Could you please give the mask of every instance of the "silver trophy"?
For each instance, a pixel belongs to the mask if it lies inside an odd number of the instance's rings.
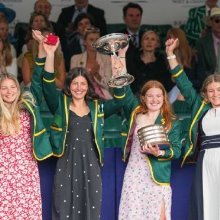
[[[138,132],[138,136],[140,143],[141,147],[145,145],[145,144],[149,144],[156,145],[156,144],[162,149],[169,147],[170,143],[169,143],[167,135],[165,130],[163,126],[162,125],[154,124],[155,125],[150,125],[142,127],[143,128],[138,129],[137,134]]]
[[[112,55],[116,55],[116,53],[118,50],[123,48],[127,46],[129,42],[131,36],[120,33],[113,33],[104,36],[100,38],[95,42],[93,43],[93,47],[95,47],[98,52],[105,54]],[[112,76],[112,77],[108,83],[109,87],[122,87],[128,85],[134,81],[134,77],[131,75],[127,73],[121,73],[117,76]]]

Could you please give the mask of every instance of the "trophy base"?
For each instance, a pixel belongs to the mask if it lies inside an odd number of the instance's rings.
[[[111,79],[108,83],[108,86],[114,88],[120,88],[127,85],[131,84],[134,80],[134,77],[131,75],[127,73],[126,73]]]

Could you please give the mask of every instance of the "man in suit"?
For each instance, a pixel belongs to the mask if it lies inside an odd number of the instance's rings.
[[[140,48],[140,44],[142,35],[143,35],[143,31],[141,29],[141,23],[143,11],[142,7],[139,4],[130,2],[123,7],[123,17],[126,28],[122,30],[119,32],[127,34],[131,36],[131,38],[129,42],[129,46],[128,50],[126,54],[126,61],[127,71],[130,72],[130,65],[134,59],[135,54],[137,53]]]
[[[211,28],[210,32],[199,40],[197,45],[198,61],[197,70],[199,79],[202,83],[207,76],[216,72],[219,71],[220,61],[220,8],[215,8],[211,9],[210,20],[210,24]]]
[[[202,33],[207,31],[206,30],[208,25],[207,22],[207,20],[210,14],[210,12],[213,7],[217,7],[217,4],[218,0],[206,0],[206,1],[205,5],[198,7],[190,9],[189,14],[189,16],[184,29],[185,29],[186,34],[190,44],[193,47],[195,47],[198,39],[200,38]]]
[[[106,25],[106,21],[104,15],[104,10],[98,8],[88,3],[88,0],[75,0],[75,5],[70,6],[62,9],[62,11],[58,18],[57,23],[57,29],[60,36],[62,37],[64,32],[65,33],[71,31],[71,28],[74,21],[77,16],[81,13],[87,13],[93,18],[95,25],[95,26],[99,28],[101,32],[101,35],[105,35],[107,32]]]

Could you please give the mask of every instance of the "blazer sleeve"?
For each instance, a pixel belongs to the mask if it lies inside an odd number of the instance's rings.
[[[30,89],[31,92],[34,96],[38,106],[39,105],[40,105],[42,101],[43,92],[42,91],[42,73],[44,66],[45,62],[45,58],[36,58],[35,61],[34,67],[32,75],[32,79]]]
[[[46,102],[52,114],[55,114],[56,110],[58,107],[59,102],[59,98],[62,92],[56,89],[55,80],[55,75],[54,73],[46,72],[44,69],[43,71],[43,91]]]

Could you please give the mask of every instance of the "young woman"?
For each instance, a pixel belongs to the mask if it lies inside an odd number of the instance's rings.
[[[86,68],[88,73],[90,74],[96,94],[101,98],[106,100],[111,99],[112,99],[112,96],[109,90],[108,82],[110,79],[112,74],[111,71],[111,60],[110,56],[102,54],[99,53],[92,45],[94,42],[100,38],[100,30],[94,27],[90,27],[85,30],[84,39],[85,52],[72,56],[70,65],[70,69],[74,68],[75,67],[81,67]]]
[[[52,150],[47,133],[40,116],[39,105],[41,101],[42,93],[40,77],[42,70],[43,59],[37,59],[35,65],[32,82],[32,86],[29,91],[21,92],[18,81],[14,75],[6,73],[0,74],[0,183],[1,187],[0,192],[0,219],[28,219],[32,220],[37,219],[42,220],[42,209],[39,174],[36,160],[42,160],[52,155]]]
[[[220,159],[220,147],[219,149],[220,140],[220,76],[215,74],[208,76],[205,81],[204,80],[200,95],[196,92],[181,66],[179,64],[173,51],[178,47],[178,39],[171,39],[173,38],[167,40],[166,45],[166,50],[167,56],[171,70],[171,73],[181,93],[184,97],[186,101],[191,107],[191,113],[192,119],[190,125],[189,135],[186,140],[184,158],[182,163],[189,161],[195,161],[197,158],[196,171],[192,187],[190,206],[190,211],[189,220],[201,220],[218,219],[220,218],[219,209],[220,202],[218,188],[220,181],[219,171]]]
[[[87,72],[84,68],[77,67],[70,70],[65,82],[64,92],[55,90],[54,75],[54,55],[59,43],[54,46],[48,45],[44,43],[44,48],[46,55],[46,61],[44,69],[43,86],[45,98],[51,111],[54,115],[54,119],[51,128],[51,142],[55,155],[60,158],[57,163],[54,185],[53,200],[53,207],[52,218],[62,220],[67,218],[76,220],[95,219],[100,219],[101,197],[102,193],[101,180],[101,172],[100,167],[103,163],[104,139],[104,118],[112,114],[122,106],[125,95],[125,88],[119,89],[115,91],[115,99],[104,102],[98,99],[95,93],[91,82]]]
[[[138,220],[153,219],[167,220],[171,219],[171,195],[172,193],[170,185],[171,167],[171,161],[179,157],[181,153],[180,126],[178,121],[173,114],[171,108],[165,88],[159,81],[151,80],[143,85],[140,94],[140,102],[131,92],[126,95],[126,101],[124,107],[125,111],[130,119],[129,130],[124,149],[123,159],[128,161],[127,167],[125,173],[119,210],[119,220],[123,220],[138,219]],[[158,124],[163,126],[167,134],[170,145],[167,145],[164,149],[160,149],[161,146],[148,144],[141,148],[137,132],[141,127]],[[120,53],[121,58],[125,57],[125,54]],[[125,64],[125,61],[121,61]]]

